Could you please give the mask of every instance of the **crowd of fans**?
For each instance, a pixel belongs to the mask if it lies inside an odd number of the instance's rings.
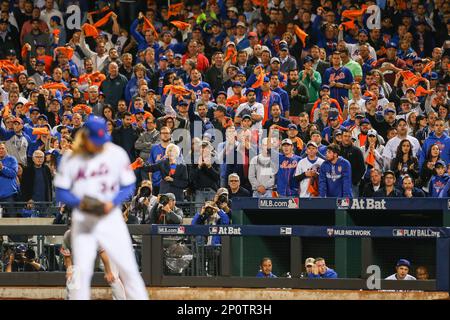
[[[175,222],[181,218],[173,203],[189,200],[201,203],[197,212],[203,217],[205,201],[215,200],[208,208],[223,213],[215,198],[226,192],[227,200],[236,197],[447,197],[449,193],[450,153],[448,88],[450,76],[450,4],[442,0],[412,1],[292,0],[250,1],[223,0],[170,2],[169,8],[158,1],[17,0],[0,2],[0,117],[0,202],[34,202],[53,201],[52,179],[62,155],[70,151],[77,132],[89,116],[105,117],[113,142],[126,149],[145,196],[134,197],[134,207],[144,204],[148,209],[141,221],[162,221],[153,208],[163,193],[167,198],[162,205]]]

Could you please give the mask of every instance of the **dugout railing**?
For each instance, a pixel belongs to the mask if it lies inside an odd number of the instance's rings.
[[[367,266],[371,265],[371,240],[378,238],[393,238],[397,229],[390,227],[342,227],[277,225],[265,226],[249,226],[243,225],[211,226],[138,225],[140,226],[129,226],[130,233],[134,236],[140,236],[140,264],[144,281],[148,286],[203,287],[289,288],[307,289],[366,290],[370,289],[367,278],[355,279],[342,278],[336,279],[311,279],[299,278],[302,267],[301,252],[303,248],[302,241],[305,237],[324,238],[359,238],[363,240],[362,252],[364,259],[360,270],[366,270]],[[232,276],[232,238],[239,237],[280,237],[288,239],[290,243],[290,267],[292,271],[291,278],[264,279],[252,277]],[[187,276],[165,275],[164,268],[163,244],[165,237],[214,236],[221,236],[221,261],[220,275],[214,276]],[[381,280],[377,290],[408,290],[431,291],[449,291],[450,256],[450,230],[444,227],[436,228],[430,228],[404,227],[403,232],[409,231],[412,236],[407,238],[413,246],[415,240],[432,237],[436,244],[436,279],[424,281],[395,281]],[[64,272],[26,272],[0,273],[0,286],[64,286],[65,282]],[[7,235],[22,235],[61,236],[67,230],[67,226],[0,226],[0,234]],[[93,286],[105,286],[102,273],[95,272],[93,282]]]

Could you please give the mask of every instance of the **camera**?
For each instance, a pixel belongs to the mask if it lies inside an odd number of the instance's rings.
[[[210,216],[214,215],[215,211],[214,209],[210,207],[206,207],[204,211],[204,212],[207,217],[212,217]]]
[[[144,197],[146,198],[150,197],[151,193],[151,191],[149,187],[145,186],[144,186],[140,188],[139,197]]]
[[[162,206],[166,206],[169,202],[170,201],[169,197],[165,195],[161,195],[159,201],[159,202]]]
[[[219,196],[217,202],[218,204],[227,203],[228,201],[228,196],[225,194],[223,194]]]

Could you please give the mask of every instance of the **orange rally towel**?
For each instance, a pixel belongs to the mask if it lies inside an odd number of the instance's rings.
[[[186,95],[191,94],[191,91],[190,91],[183,86],[179,85],[166,85],[163,90],[163,92],[166,96],[168,92],[169,92],[176,95]]]
[[[172,24],[176,27],[181,30],[183,30],[187,29],[190,25],[191,24],[181,21],[172,21],[170,23]]]
[[[50,133],[48,128],[46,127],[41,127],[37,128],[33,128],[32,133],[34,135],[46,135]]]
[[[74,107],[73,108],[73,112],[78,112],[82,110],[87,114],[91,114],[92,112],[92,108],[85,104],[79,104]]]
[[[89,14],[94,15],[106,12],[106,11],[110,10],[110,7],[108,6],[103,7],[101,10],[91,11],[93,12],[88,12]]]
[[[52,32],[52,34],[56,37],[58,37],[60,34],[60,30],[58,29],[54,29]]]
[[[130,164],[130,167],[133,171],[143,166],[143,164],[140,164],[138,160],[134,161],[134,162]]]
[[[19,73],[25,70],[25,68],[21,65],[16,65],[11,62],[12,61],[6,60],[0,60],[0,67],[1,69],[5,69],[10,75],[14,74]]]
[[[169,6],[168,14],[168,18],[170,18],[172,16],[177,16],[182,10],[184,6],[184,4],[182,1],[181,3],[173,4]]]
[[[306,46],[306,37],[308,37],[308,34],[299,27],[300,26],[295,25],[294,27],[294,31],[297,36],[299,37],[302,42],[304,47]]]
[[[237,51],[235,47],[233,46],[232,48],[228,47],[226,50],[226,55],[224,61],[226,62],[230,60],[231,60],[232,64],[236,64],[237,60]]]
[[[427,90],[421,86],[418,86],[416,89],[416,93],[415,93],[417,97],[424,96],[434,93],[433,92],[432,90]]]
[[[102,82],[106,79],[106,76],[102,73],[98,71],[95,72],[89,75],[89,79],[91,80],[92,85],[96,85],[100,86]]]
[[[356,25],[354,20],[349,20],[351,21],[348,21],[341,23],[339,28],[341,29],[339,30],[344,30],[358,29],[358,27]],[[345,26],[345,29],[344,28]]]
[[[257,80],[255,82],[251,87],[254,88],[259,88],[264,83],[264,79],[265,75],[261,66],[257,66],[254,70],[255,71],[260,70],[260,72],[258,76],[257,75]],[[256,75],[256,72],[255,73]]]
[[[372,166],[373,168],[375,164],[375,156],[373,152],[369,151],[369,153],[365,160],[365,161],[367,164]]]
[[[57,52],[64,54],[70,61],[73,56],[74,50],[75,49],[68,47],[57,47],[55,50],[56,53],[59,53]]]
[[[155,28],[151,22],[144,16],[144,24],[142,30],[142,31],[151,30],[154,32],[155,37],[158,37],[158,34]]]
[[[401,71],[401,73],[403,77],[403,82],[407,87],[411,87],[418,84],[423,78],[421,77],[416,76],[415,74],[408,70],[406,71]]]
[[[84,32],[86,37],[96,37],[100,34],[99,33],[96,27],[92,26],[91,24],[85,23],[84,25],[83,23],[82,29]]]
[[[319,192],[318,179],[317,177],[310,177],[308,187],[308,192],[309,192],[311,196],[315,197],[319,196]]]
[[[342,17],[345,18],[352,20],[354,20],[358,18],[364,14],[367,10],[368,6],[366,5],[362,5],[361,9],[357,10],[344,10],[342,13]]]
[[[426,64],[422,71],[422,74],[430,73],[434,68],[435,67],[435,63],[434,61],[430,61],[430,62]]]
[[[67,91],[68,89],[64,84],[60,83],[53,82],[51,83],[47,83],[42,85],[42,88],[51,90],[52,89],[63,91]]]
[[[268,8],[268,0],[252,0],[252,3],[256,6],[265,7],[263,8]]]

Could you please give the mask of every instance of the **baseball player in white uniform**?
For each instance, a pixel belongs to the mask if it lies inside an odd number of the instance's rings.
[[[146,300],[148,296],[144,283],[140,275],[132,247],[131,238],[119,207],[121,203],[134,193],[135,185],[135,176],[131,168],[128,156],[122,148],[109,142],[111,138],[108,134],[105,120],[97,117],[91,117],[77,134],[73,146],[73,153],[64,155],[59,166],[54,182],[56,189],[56,198],[74,209],[72,215],[72,233],[71,238],[74,260],[73,274],[74,282],[70,298],[74,300],[90,300],[90,285],[99,245],[104,249],[111,260],[117,267],[124,286],[127,299]]]

